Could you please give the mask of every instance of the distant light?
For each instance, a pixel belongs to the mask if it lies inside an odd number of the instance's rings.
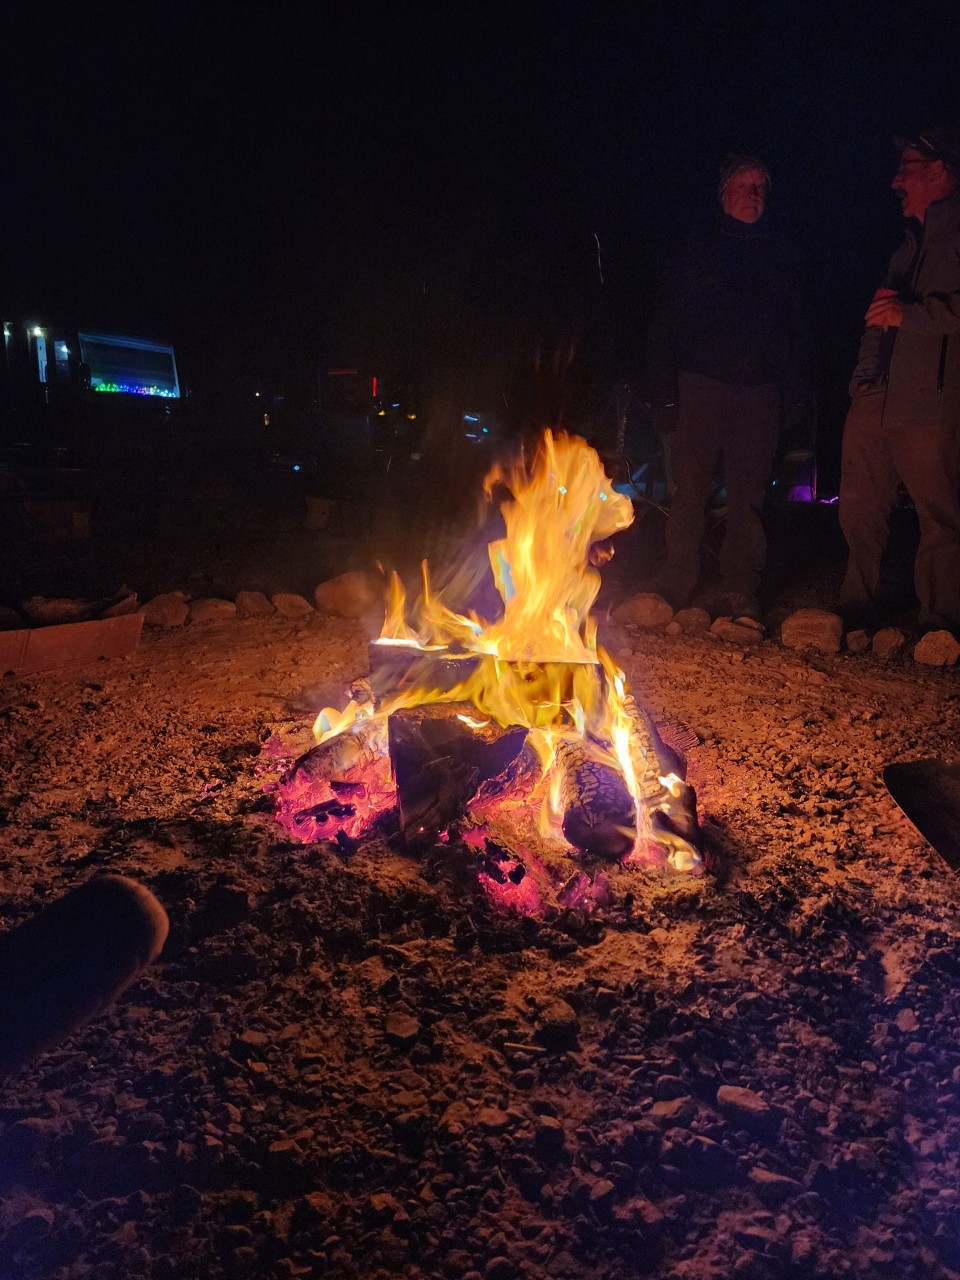
[[[386,409],[382,409],[378,411],[377,416],[386,416]]]
[[[399,408],[400,406],[399,402],[391,404],[391,408],[394,409]]]
[[[486,427],[481,428],[482,434],[488,434],[490,430]]]
[[[293,464],[292,469],[295,472],[299,472],[301,469],[301,465],[299,464]]]
[[[371,397],[375,399],[377,396],[377,386],[378,380],[376,376],[371,377]]]
[[[261,393],[259,391],[255,391],[254,395],[255,395],[256,398],[259,398]]]
[[[476,415],[468,414],[464,414],[462,420],[475,423],[479,421],[479,417]]]
[[[566,495],[568,491],[566,487],[560,484],[558,491],[561,495]]]
[[[416,413],[408,413],[406,416],[407,419],[411,421],[416,420]]]
[[[33,336],[38,337],[43,337],[43,330],[40,326],[35,326],[32,331]]]
[[[607,500],[608,496],[605,492],[601,492],[599,496],[600,496],[601,501],[605,501]]]

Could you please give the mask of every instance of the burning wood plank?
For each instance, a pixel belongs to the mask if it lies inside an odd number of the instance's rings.
[[[626,855],[633,848],[637,833],[636,807],[623,777],[615,767],[602,761],[589,751],[583,741],[567,739],[559,744],[557,750],[557,764],[562,774],[560,798],[563,813],[562,830],[572,846],[590,857],[613,860]]]
[[[389,748],[397,785],[401,828],[408,844],[415,846],[425,842],[463,815],[466,805],[483,781],[501,774],[522,749],[528,731],[519,725],[504,729],[490,721],[480,719],[475,708],[468,704],[431,704],[395,711],[388,719]]]
[[[309,750],[295,761],[280,780],[283,787],[292,784],[303,786],[315,782],[327,782],[343,779],[352,770],[373,765],[383,757],[384,749],[380,732],[382,726],[372,719],[362,719],[346,730]]]

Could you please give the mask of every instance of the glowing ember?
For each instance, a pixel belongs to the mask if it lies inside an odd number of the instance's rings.
[[[504,536],[488,545],[489,563],[503,604],[499,618],[455,611],[433,587],[424,561],[420,598],[411,606],[397,575],[391,576],[384,629],[377,645],[386,656],[402,649],[412,661],[406,686],[375,703],[352,701],[343,709],[324,708],[313,726],[318,744],[285,773],[278,790],[278,816],[290,832],[302,840],[360,838],[385,811],[414,807],[390,753],[389,717],[437,704],[456,704],[430,724],[444,745],[432,774],[429,753],[415,765],[419,805],[433,783],[442,790],[461,752],[466,763],[457,775],[476,790],[458,825],[465,842],[484,856],[479,873],[497,893],[527,910],[557,878],[548,869],[560,854],[617,860],[649,855],[651,839],[678,870],[698,870],[695,798],[684,780],[684,760],[666,746],[627,690],[625,675],[599,645],[591,612],[601,581],[591,562],[591,548],[632,523],[633,509],[629,499],[613,490],[596,453],[580,438],[546,431],[532,459],[494,468],[484,482],[488,502],[501,490]],[[516,727],[527,730],[522,755],[497,779],[484,780],[477,742]],[[495,834],[505,823],[510,829],[505,844]],[[444,593],[453,598],[457,582]]]

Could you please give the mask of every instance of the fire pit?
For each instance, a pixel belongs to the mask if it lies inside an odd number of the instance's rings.
[[[580,438],[547,431],[532,457],[489,472],[483,492],[490,503],[498,491],[505,534],[486,549],[503,610],[494,620],[446,604],[453,591],[435,592],[425,562],[419,599],[411,606],[396,574],[391,575],[384,632],[370,648],[370,677],[343,709],[323,709],[314,723],[315,745],[291,762],[276,785],[277,817],[301,841],[334,839],[344,847],[391,825],[412,851],[454,842],[475,852],[478,874],[519,906],[541,899],[569,880],[571,859],[579,874],[595,873],[606,865],[648,859],[688,872],[701,869],[696,802],[682,755],[664,740],[628,690],[623,672],[599,644],[591,611],[601,582],[590,550],[630,524],[634,511],[628,499],[614,491],[595,452]]]

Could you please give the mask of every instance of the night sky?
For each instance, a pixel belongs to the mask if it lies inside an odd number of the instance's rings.
[[[5,318],[106,327],[168,337],[179,349],[182,376],[202,394],[219,380],[284,375],[346,360],[420,388],[443,368],[490,386],[537,347],[576,333],[581,364],[601,379],[636,378],[659,265],[679,233],[713,215],[717,168],[725,150],[761,147],[775,171],[771,211],[803,248],[816,307],[818,359],[828,415],[853,357],[863,309],[899,233],[890,132],[960,115],[960,7],[956,3],[884,5],[559,3],[442,4],[322,6],[189,4],[11,7],[4,18],[0,286]]]

